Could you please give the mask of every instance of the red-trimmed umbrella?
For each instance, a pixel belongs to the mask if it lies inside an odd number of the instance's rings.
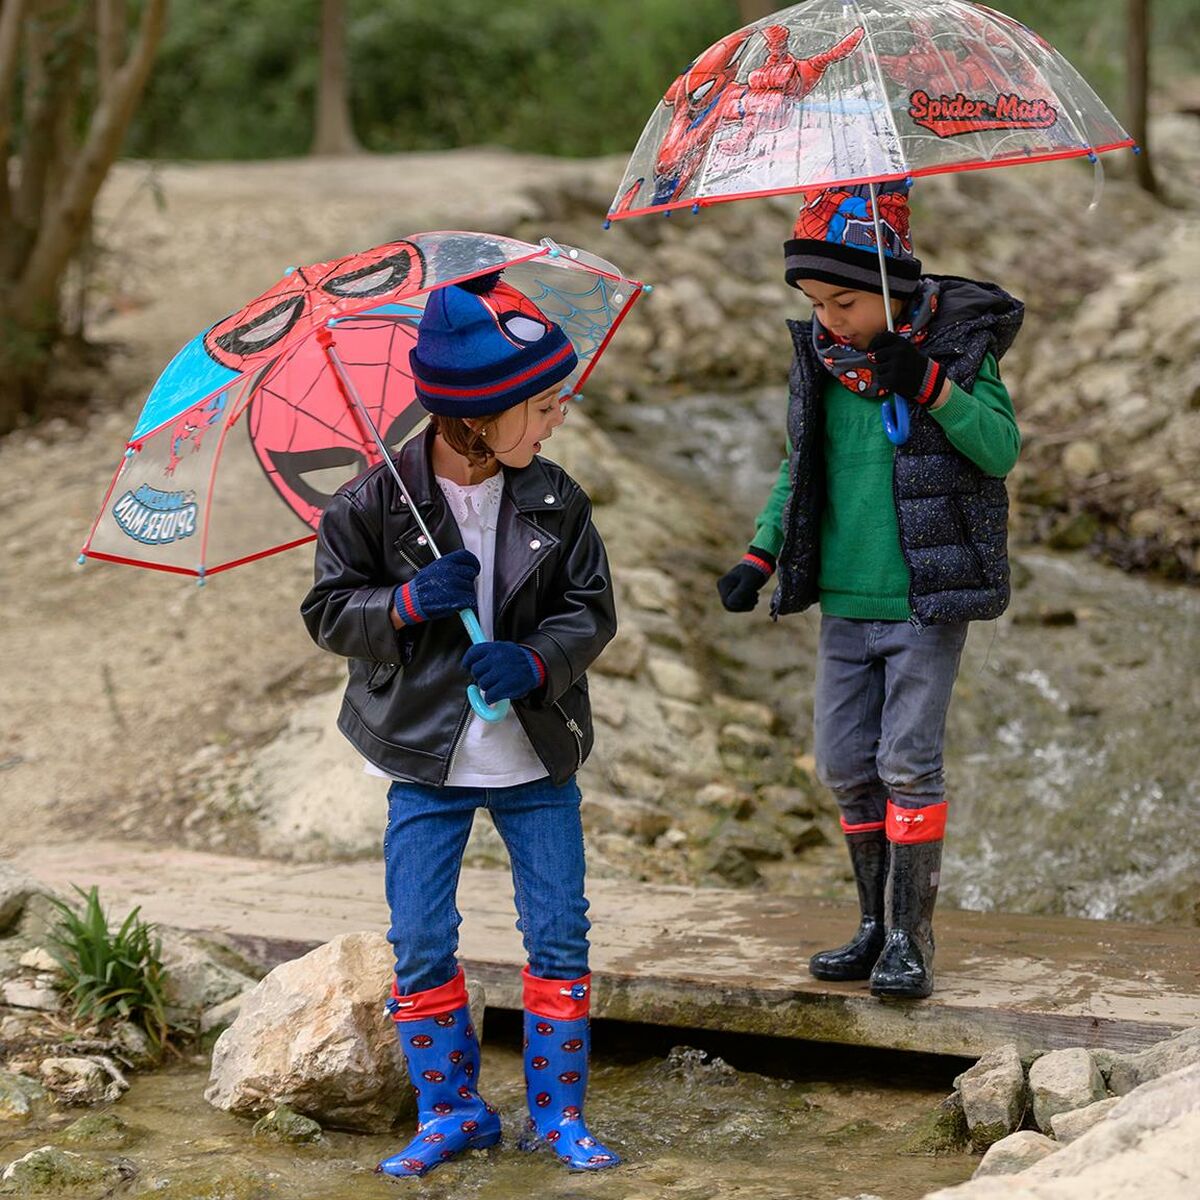
[[[860,187],[868,200],[851,230],[861,247],[878,252],[888,328],[893,326],[884,255],[886,231],[877,200],[878,184],[912,177],[1088,156],[1095,164],[1099,189],[1099,154],[1136,145],[1087,83],[1050,44],[1021,23],[988,7],[960,0],[807,0],[726,36],[698,56],[672,84],[648,122],[631,157],[609,213],[610,221],[754,197],[845,188],[849,204]],[[902,398],[883,403],[884,426],[891,441],[901,444],[908,436],[908,411]]]

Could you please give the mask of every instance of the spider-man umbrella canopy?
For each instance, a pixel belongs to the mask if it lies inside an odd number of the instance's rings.
[[[172,360],[151,390],[82,552],[83,556],[202,577],[313,540],[323,507],[338,487],[381,459],[374,435],[339,383],[326,349],[332,349],[386,446],[395,449],[425,416],[415,398],[408,357],[427,294],[441,286],[504,268],[504,278],[562,326],[574,345],[581,366],[564,385],[564,395],[576,395],[644,285],[624,277],[610,264],[576,249],[468,232],[422,233],[338,260],[289,270],[273,288],[193,339]]]
[[[950,0],[806,0],[725,37],[703,53],[675,80],[649,121],[633,153],[609,215],[614,219],[748,197],[900,179],[913,176],[1098,154],[1134,143],[1084,80],[1050,45],[1021,23],[981,5]]]

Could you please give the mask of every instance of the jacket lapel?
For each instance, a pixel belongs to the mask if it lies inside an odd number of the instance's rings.
[[[561,541],[539,521],[540,514],[559,513],[566,506],[536,457],[529,467],[519,470],[505,470],[505,484],[499,515],[496,547],[494,628],[498,630],[499,620],[506,606],[520,588],[558,547]]]
[[[412,438],[402,447],[399,457],[399,470],[411,496],[443,556],[463,547],[460,531],[434,478],[430,458],[433,429],[430,425],[421,436]],[[434,561],[434,555],[416,521],[406,522],[406,529],[393,541],[397,551],[417,569]],[[396,506],[401,513],[408,507],[402,496],[397,493]]]

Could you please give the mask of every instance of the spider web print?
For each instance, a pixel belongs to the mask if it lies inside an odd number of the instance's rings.
[[[553,286],[537,275],[533,280],[540,290],[528,296],[549,318],[559,324],[570,339],[581,361],[589,361],[603,344],[617,316],[612,300],[617,290],[612,282],[597,276],[588,289],[581,292]]]

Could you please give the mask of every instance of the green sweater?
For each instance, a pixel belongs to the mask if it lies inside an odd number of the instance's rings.
[[[911,614],[908,598],[911,575],[902,555],[893,489],[894,448],[883,430],[878,403],[866,402],[826,373],[822,395],[825,418],[824,446],[826,486],[821,525],[819,585],[821,612],[835,616],[874,620],[907,620]],[[971,393],[951,383],[951,395],[943,406],[929,412],[943,429],[954,448],[990,476],[1004,477],[1015,464],[1020,448],[1020,435],[1012,404],[993,355],[986,356]],[[777,557],[784,541],[782,514],[791,486],[788,457],[781,462],[777,480],[757,521],[753,544]]]

